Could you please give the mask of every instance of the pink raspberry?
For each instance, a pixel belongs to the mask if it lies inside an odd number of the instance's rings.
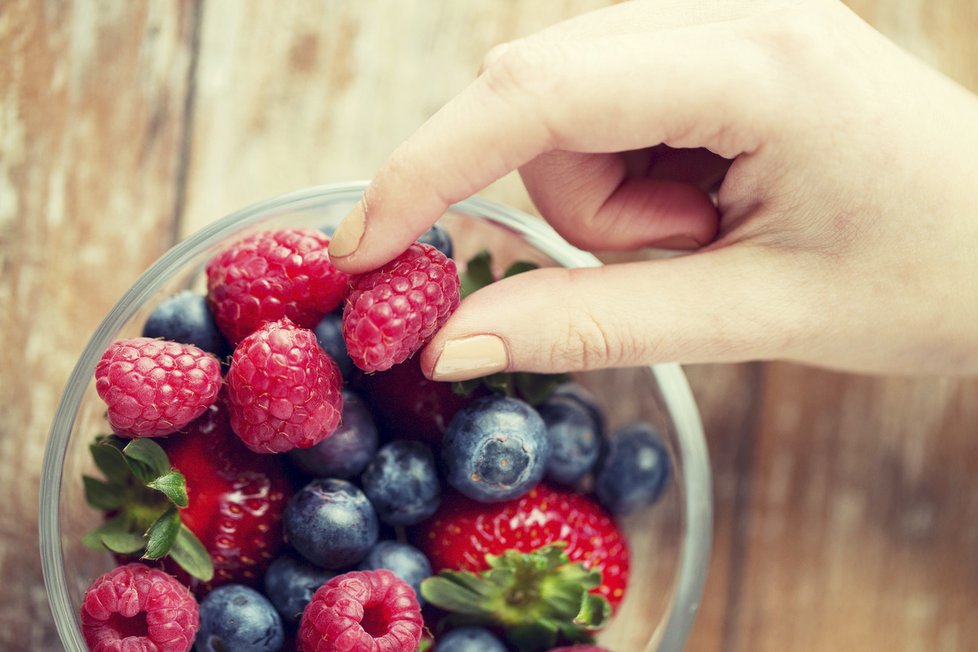
[[[347,298],[343,319],[343,332],[350,357],[358,367],[367,372],[382,371],[407,359],[423,346],[445,322],[458,305],[460,282],[455,262],[430,245],[415,243],[399,256],[379,269],[354,277],[352,290]]]
[[[198,605],[189,589],[164,572],[138,563],[132,563],[116,568],[96,579],[85,593],[80,613],[84,638],[91,652],[123,652],[150,650],[161,652],[186,652],[191,649],[199,624]]]
[[[192,345],[140,337],[112,342],[97,364],[95,373],[97,393],[108,405],[108,421],[117,434],[128,437],[156,437],[170,434],[183,428],[203,413],[216,399],[221,386],[221,371],[219,362],[215,357]]]
[[[335,268],[330,262],[327,250],[329,238],[321,232],[306,228],[290,228],[257,233],[232,245],[210,260],[206,269],[208,280],[208,299],[219,329],[232,343],[236,343],[266,323],[287,317],[301,327],[312,328],[328,313],[339,307],[348,291],[349,276]]]
[[[320,347],[313,332],[297,326],[287,318],[267,324],[241,341],[236,348],[227,375],[229,408],[231,428],[250,450],[260,453],[280,453],[296,448],[308,448],[318,443],[333,433],[339,423],[342,409],[341,376],[338,366]]]
[[[317,590],[302,616],[297,636],[299,652],[345,652],[357,650],[377,652],[415,652],[422,635],[423,620],[414,589],[387,569],[353,571],[334,577]]]

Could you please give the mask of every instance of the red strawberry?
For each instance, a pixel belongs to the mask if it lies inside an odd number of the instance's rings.
[[[218,327],[232,343],[236,343],[266,323],[287,317],[302,327],[312,328],[328,313],[339,307],[347,293],[349,277],[331,264],[327,251],[329,238],[320,231],[307,228],[290,228],[257,233],[233,244],[213,258],[207,265],[208,297]]]
[[[193,580],[167,558],[164,566],[201,593],[222,584],[233,582],[254,585],[261,579],[266,568],[283,547],[283,511],[294,490],[285,462],[281,457],[262,455],[248,450],[231,430],[224,402],[219,401],[182,433],[161,441],[171,464],[185,475],[189,506],[179,511],[181,520],[199,539],[214,562],[214,578],[206,584]]]
[[[481,387],[471,396],[462,396],[453,392],[452,383],[428,380],[422,373],[418,358],[414,357],[381,372],[362,375],[357,382],[358,389],[371,407],[371,411],[382,433],[399,438],[424,440],[434,444],[438,444],[455,414],[473,399],[486,393]]]
[[[458,305],[460,284],[455,262],[430,245],[414,243],[399,256],[380,268],[352,278],[352,290],[347,298],[343,318],[343,332],[350,357],[359,368],[368,372],[381,371],[405,360],[422,347],[445,322]]]
[[[581,562],[586,568],[601,570],[601,584],[593,591],[607,598],[613,607],[619,604],[625,593],[629,567],[628,543],[607,512],[589,497],[542,483],[520,498],[502,503],[479,503],[454,492],[445,495],[436,515],[420,525],[414,534],[416,544],[428,557],[436,572],[443,569],[481,571],[489,567],[486,555],[501,555],[508,550],[530,553],[550,544],[564,542],[566,555],[573,562]]]
[[[159,570],[137,563],[132,563],[114,569],[96,579],[86,592],[80,612],[83,634],[88,648],[95,652],[130,650],[155,650],[159,652],[186,652],[190,650],[199,626],[199,608],[192,594],[173,577]]]
[[[108,421],[115,432],[126,437],[158,437],[178,431],[200,415],[216,398],[221,385],[220,364],[214,356],[192,345],[140,337],[112,342],[96,366],[96,390],[108,407]]]
[[[252,451],[266,453],[280,453],[296,448],[309,448],[334,433],[342,413],[341,376],[338,366],[320,347],[313,331],[295,326],[288,318],[267,324],[241,341],[235,350],[227,376],[231,428]]]
[[[334,577],[317,590],[303,613],[297,637],[299,652],[343,652],[364,651],[415,652],[423,633],[423,620],[417,599],[411,586],[387,569],[353,571]]]

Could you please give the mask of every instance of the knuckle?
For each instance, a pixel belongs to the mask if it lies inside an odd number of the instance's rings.
[[[505,100],[510,100],[551,94],[559,77],[560,64],[564,57],[563,46],[558,43],[541,39],[525,39],[494,47],[487,55],[483,63],[483,77],[489,89],[495,94]]]

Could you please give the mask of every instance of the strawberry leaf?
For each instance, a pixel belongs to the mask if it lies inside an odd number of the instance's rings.
[[[142,557],[151,560],[160,559],[169,552],[176,538],[181,523],[176,507],[171,507],[150,526],[146,533],[146,549]]]
[[[105,510],[115,510],[122,506],[124,499],[124,487],[120,484],[116,482],[107,482],[85,475],[83,478],[85,497],[88,504],[96,509]]]
[[[108,534],[110,535],[128,531],[128,519],[124,514],[120,514],[109,520],[85,534],[82,538],[82,541],[85,546],[95,550],[103,550],[107,547],[102,540],[102,536]]]
[[[162,492],[175,505],[180,508],[186,508],[189,504],[189,499],[186,486],[186,480],[183,474],[175,470],[170,471],[147,483],[147,487]]]
[[[509,266],[503,274],[503,278],[507,278],[525,272],[534,270],[540,268],[537,264],[526,261],[516,261]]]
[[[119,447],[115,445],[114,438],[109,436],[101,436],[96,438],[95,443],[91,444],[89,449],[96,465],[109,482],[125,483],[131,478],[132,473]]]
[[[601,573],[568,560],[563,543],[545,546],[530,554],[509,550],[498,556],[486,555],[489,569],[479,573],[445,570],[421,583],[421,593],[428,602],[453,614],[456,621],[500,627],[518,649],[532,652],[549,649],[562,640],[588,642],[592,640],[590,632],[605,626],[610,618],[611,608],[606,598],[588,592],[600,584]]]
[[[214,572],[213,562],[206,549],[194,533],[181,523],[172,546],[169,552],[171,558],[190,575],[204,582],[208,582],[213,578]]]
[[[461,284],[460,291],[460,296],[463,298],[479,289],[488,285],[495,281],[491,267],[491,255],[488,250],[483,250],[467,262],[465,270],[459,275]]]
[[[161,447],[150,439],[143,438],[130,441],[123,449],[126,460],[135,475],[143,482],[147,484],[165,474],[170,470],[169,460]]]

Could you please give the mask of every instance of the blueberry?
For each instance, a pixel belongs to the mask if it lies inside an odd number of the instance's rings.
[[[398,526],[414,525],[426,519],[436,511],[440,502],[441,491],[434,456],[429,446],[423,442],[411,440],[395,440],[381,447],[361,476],[361,486],[373,505],[380,519],[387,524]]]
[[[421,582],[433,574],[432,567],[426,556],[418,549],[411,545],[394,541],[380,541],[369,552],[360,565],[360,570],[388,569],[407,583],[414,589],[419,601],[421,601],[420,586]]]
[[[670,474],[670,462],[666,448],[658,432],[650,424],[642,422],[629,425],[622,428],[610,438],[606,457],[601,462],[596,481],[595,491],[600,502],[613,514],[622,515],[630,513],[654,503],[662,493]]]
[[[438,637],[433,652],[507,652],[506,646],[493,634],[486,628],[471,626],[453,629]]]
[[[376,542],[378,537],[378,521],[373,507],[361,490],[347,480],[333,479],[316,479],[305,486],[291,498],[284,512],[284,524],[287,538],[300,554],[315,565],[332,570],[341,569],[358,563]]]
[[[442,443],[442,457],[448,483],[463,494],[474,500],[482,502],[497,502],[513,499],[523,495],[541,480],[550,454],[550,445],[543,419],[530,405],[518,399],[494,395],[478,399],[458,412],[450,423]]]
[[[320,346],[337,364],[344,379],[349,381],[355,370],[355,366],[348,353],[345,340],[342,333],[342,313],[329,313],[315,326],[314,332]]]
[[[274,560],[265,572],[264,579],[265,594],[285,621],[291,624],[297,623],[316,590],[336,574],[320,568],[292,554],[288,553]]]
[[[186,344],[192,344],[203,350],[211,353],[221,359],[230,354],[231,348],[217,327],[205,296],[188,290],[178,293],[161,302],[152,312],[143,327],[142,336],[152,338],[160,338]]]
[[[199,607],[200,627],[195,640],[195,649],[204,652],[274,652],[280,650],[284,641],[283,622],[270,601],[253,589],[237,584],[228,584],[215,589],[204,598]]]
[[[417,242],[431,245],[443,253],[447,258],[453,258],[453,246],[451,238],[445,229],[437,225],[434,225],[418,238]]]
[[[546,424],[551,450],[546,469],[546,477],[559,484],[573,486],[585,476],[594,466],[601,450],[601,437],[598,426],[591,411],[578,401],[563,395],[554,395],[543,402],[538,408],[541,416]]]
[[[560,397],[577,402],[590,412],[598,428],[598,437],[603,439],[605,430],[605,416],[597,398],[592,392],[579,383],[574,381],[569,381],[559,385],[553,390],[552,397]]]
[[[342,393],[343,404],[340,424],[333,434],[314,446],[304,449],[294,449],[289,452],[290,459],[302,470],[311,476],[348,479],[360,474],[376,453],[378,442],[378,431],[365,401],[359,395],[344,389]]]

